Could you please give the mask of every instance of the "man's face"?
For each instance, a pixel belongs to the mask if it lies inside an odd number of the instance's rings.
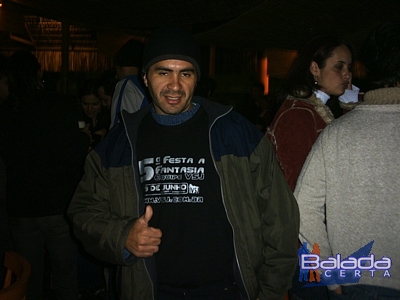
[[[192,105],[192,99],[197,80],[197,75],[194,67],[190,62],[172,59],[170,60],[164,60],[156,63],[150,67],[148,72],[144,76],[144,81],[150,92],[156,112],[163,115],[175,115],[186,111],[190,109]]]

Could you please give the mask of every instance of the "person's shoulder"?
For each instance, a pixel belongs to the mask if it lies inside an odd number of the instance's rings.
[[[289,98],[285,101],[288,108],[299,109],[306,109],[315,110],[316,102],[315,97],[311,97],[309,98]]]
[[[270,127],[272,127],[280,121],[284,120],[288,120],[292,123],[297,120],[301,120],[304,116],[305,117],[317,114],[317,113],[313,104],[306,102],[304,99],[291,97],[283,101],[283,102],[275,115]]]
[[[215,122],[215,130],[222,132],[222,139],[228,138],[237,142],[242,143],[258,144],[264,135],[262,131],[246,118],[236,111],[232,110],[226,114]]]
[[[111,167],[115,168],[124,166],[131,165],[131,148],[125,130],[124,123],[116,123],[111,129],[104,138],[92,151],[96,153],[100,158],[104,167],[107,168]]]

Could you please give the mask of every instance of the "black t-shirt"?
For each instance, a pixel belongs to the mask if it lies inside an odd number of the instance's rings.
[[[163,235],[159,251],[155,255],[157,265],[158,283],[179,287],[194,287],[209,283],[220,281],[232,276],[233,268],[233,236],[231,227],[227,219],[221,195],[220,179],[216,171],[210,152],[208,125],[208,116],[201,107],[198,112],[190,119],[182,124],[175,126],[164,126],[156,123],[150,113],[142,122],[139,130],[137,154],[145,203],[152,206],[154,213],[149,225],[160,229]]]

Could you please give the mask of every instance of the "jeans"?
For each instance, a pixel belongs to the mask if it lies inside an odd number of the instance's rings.
[[[400,290],[393,289],[377,286],[359,284],[355,285],[346,285],[342,286],[342,290],[343,294],[339,295],[334,293],[330,291],[329,294],[329,299],[332,300],[396,300],[400,299]]]
[[[35,218],[22,218],[10,217],[10,229],[16,252],[20,254],[30,262],[32,270],[28,289],[27,300],[44,299],[43,292],[44,258],[46,249],[50,258],[52,286],[55,292],[57,299],[74,300],[78,299],[77,260],[77,247],[71,236],[70,227],[63,215],[52,216]]]

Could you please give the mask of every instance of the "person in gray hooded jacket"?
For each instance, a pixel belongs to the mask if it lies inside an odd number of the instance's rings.
[[[364,48],[363,60],[374,88],[366,93],[363,101],[350,112],[326,127],[317,140],[304,165],[294,193],[299,204],[301,220],[300,231],[300,241],[306,242],[310,250],[316,243],[320,250],[320,261],[339,254],[346,263],[336,266],[340,273],[334,280],[330,270],[319,268],[321,278],[329,288],[331,299],[400,299],[400,240],[397,235],[400,224],[399,213],[400,209],[399,194],[400,156],[398,155],[400,142],[400,47],[400,21],[386,23],[374,31]],[[361,257],[367,257],[370,262],[368,266],[357,265],[352,267],[351,260],[359,262]],[[362,248],[367,250],[363,255],[355,253]],[[329,269],[333,264],[327,264]]]

